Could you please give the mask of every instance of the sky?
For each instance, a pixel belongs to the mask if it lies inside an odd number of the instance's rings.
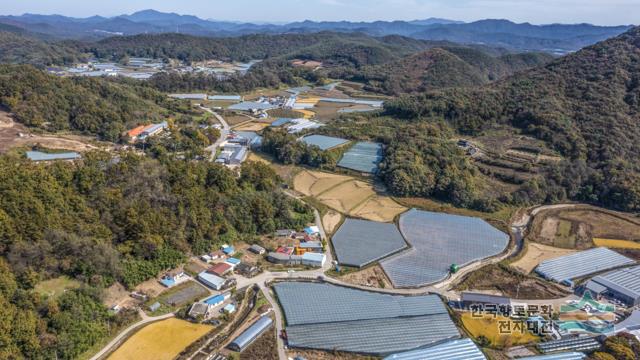
[[[253,22],[286,22],[306,20],[325,20],[329,21],[344,20],[356,21],[425,19],[431,17],[436,17],[466,21],[471,21],[489,18],[494,19],[507,19],[517,22],[528,22],[536,24],[561,23],[589,23],[603,25],[638,24],[640,20],[640,0],[269,0],[233,0],[229,1],[211,0],[110,0],[104,1],[70,0],[3,0],[0,6],[0,15],[17,15],[25,13],[50,14],[58,14],[77,17],[86,17],[94,15],[115,16],[146,9],[154,9],[159,11],[193,15],[206,19]]]

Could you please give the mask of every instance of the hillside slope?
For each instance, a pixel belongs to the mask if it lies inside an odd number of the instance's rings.
[[[570,198],[593,202],[625,210],[640,210],[640,68],[640,28],[634,28],[628,32],[552,62],[543,67],[532,69],[487,86],[473,89],[459,89],[426,93],[418,96],[401,98],[387,105],[388,112],[407,118],[445,118],[463,133],[477,134],[494,124],[507,124],[545,141],[572,161],[546,179],[546,191],[559,192],[552,196],[548,193],[531,196],[543,196],[543,200]],[[528,191],[540,191],[540,184],[534,184],[539,187]]]

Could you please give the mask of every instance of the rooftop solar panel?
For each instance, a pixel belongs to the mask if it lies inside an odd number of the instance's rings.
[[[399,224],[401,232],[412,248],[380,262],[383,268],[395,287],[416,287],[434,283],[446,278],[452,264],[464,266],[476,261],[499,254],[505,249],[509,241],[508,235],[494,228],[482,219],[441,213],[428,212],[414,209],[401,215]]]
[[[363,142],[358,142],[346,152],[338,163],[338,166],[366,173],[376,173],[378,169],[378,164],[383,160],[383,147],[381,143]]]
[[[348,143],[349,141],[345,139],[320,135],[310,135],[302,138],[301,141],[308,145],[317,146],[322,150],[326,150]]]
[[[607,248],[595,248],[580,252],[541,262],[536,269],[536,272],[548,279],[551,279],[558,282],[574,279],[617,267],[634,264],[635,261]]]
[[[333,236],[332,241],[335,252],[339,263],[350,266],[361,267],[390,255],[407,247],[407,246],[401,234],[395,224],[383,223],[363,220],[351,219],[347,219]]]

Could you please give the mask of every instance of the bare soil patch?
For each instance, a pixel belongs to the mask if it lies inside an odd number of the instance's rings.
[[[128,308],[134,306],[139,302],[130,296],[129,293],[123,285],[117,282],[105,290],[103,300],[103,305],[110,307],[116,305],[121,307]]]
[[[552,299],[565,297],[569,294],[560,287],[554,284],[535,277],[521,274],[503,265],[497,264],[491,264],[483,267],[469,274],[456,286],[456,290],[463,291],[480,290],[485,291],[498,292],[515,299]]]
[[[234,130],[241,131],[253,131],[257,132],[262,130],[268,126],[268,124],[255,122],[248,122],[250,123],[243,124],[235,128],[234,129]]]
[[[294,188],[300,192],[307,196],[312,196],[316,197],[331,188],[351,179],[350,177],[339,175],[321,172],[304,170],[297,175],[294,180]]]
[[[526,274],[529,274],[541,262],[547,260],[556,258],[576,252],[578,250],[568,249],[564,249],[536,243],[529,243],[526,249],[526,253],[518,260],[509,265]]]
[[[145,294],[152,298],[156,297],[166,290],[164,286],[157,281],[159,280],[155,279],[150,279],[136,286],[134,290],[137,292]]]
[[[556,209],[540,212],[534,218],[532,225],[532,230],[529,236],[530,240],[544,244],[564,248],[587,249],[595,246],[592,239],[597,238],[623,240],[640,242],[640,219],[627,214],[585,205],[564,209]]]
[[[271,327],[273,328],[263,334],[256,340],[245,350],[240,355],[240,360],[277,360],[278,358],[276,335],[275,327]]]
[[[380,266],[376,264],[375,266],[371,266],[363,270],[352,272],[340,277],[340,281],[341,280],[348,283],[356,285],[367,286],[375,288],[394,288],[386,275]]]

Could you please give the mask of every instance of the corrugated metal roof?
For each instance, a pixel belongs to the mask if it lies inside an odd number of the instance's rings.
[[[218,101],[240,101],[242,100],[242,96],[240,95],[211,95],[213,96],[209,96],[209,100]]]
[[[253,324],[239,336],[231,342],[231,345],[235,345],[238,349],[243,350],[262,334],[272,326],[273,322],[271,318],[267,316],[263,316],[257,321]]]
[[[319,262],[324,262],[325,258],[325,255],[321,253],[320,253],[307,252],[302,255],[302,260],[308,261]]]
[[[378,165],[383,159],[383,147],[381,143],[363,142],[358,142],[345,153],[337,165],[341,167],[367,173],[376,173],[378,169]]]
[[[302,138],[301,141],[308,145],[315,146],[319,147],[322,150],[327,150],[344,144],[349,142],[348,140],[340,138],[321,135],[310,135]]]
[[[389,318],[302,325],[290,326],[286,328],[288,341],[291,347],[354,352],[367,354],[384,355],[396,352],[409,350],[446,340],[459,337],[457,329],[447,314],[432,315],[403,318]]]
[[[581,351],[589,349],[597,349],[601,344],[593,337],[579,337],[577,338],[571,338],[556,340],[549,341],[540,343],[537,344],[537,348],[544,353],[548,353],[562,351]]]
[[[596,283],[603,287],[609,288],[615,291],[623,294],[631,298],[636,299],[640,297],[640,266],[633,266],[635,267],[626,268],[618,270],[602,275],[594,277],[589,283],[595,282]]]
[[[407,352],[395,354],[389,356],[383,359],[385,360],[485,360],[486,358],[482,352],[472,340],[468,339],[462,339],[449,341],[423,349],[415,350]]]
[[[278,118],[278,119],[271,123],[270,126],[275,127],[281,126],[286,124],[290,122],[293,119],[289,118]]]
[[[541,262],[536,269],[536,272],[547,278],[560,282],[585,276],[602,271],[621,266],[634,264],[635,261],[607,248],[599,247],[549,260]]]
[[[608,288],[592,280],[589,280],[586,285],[586,289],[590,290],[596,294],[600,294],[606,291],[607,289]]]
[[[461,296],[461,300],[467,302],[472,302],[498,304],[510,304],[511,300],[509,297],[490,294],[479,293],[467,292],[462,292]]]
[[[277,107],[268,103],[254,102],[242,102],[229,106],[228,109],[231,110],[241,111],[260,110],[267,110],[276,108]]]
[[[451,264],[464,266],[476,261],[499,254],[505,249],[509,241],[509,237],[483,220],[478,218],[430,212],[413,209],[401,215],[399,223],[401,232],[412,248],[380,262],[395,287],[417,287],[437,282],[447,278]]]
[[[33,161],[42,161],[65,160],[73,160],[78,159],[81,157],[79,153],[75,152],[51,153],[46,153],[38,151],[27,151],[26,154],[27,158]]]
[[[586,358],[586,355],[584,353],[576,352],[569,352],[565,353],[561,353],[548,355],[535,356],[525,357],[519,359],[536,360],[581,360]]]
[[[354,219],[347,219],[332,237],[332,241],[337,258],[339,263],[350,266],[361,267],[390,255],[407,247],[407,245],[395,224],[385,223]]]

